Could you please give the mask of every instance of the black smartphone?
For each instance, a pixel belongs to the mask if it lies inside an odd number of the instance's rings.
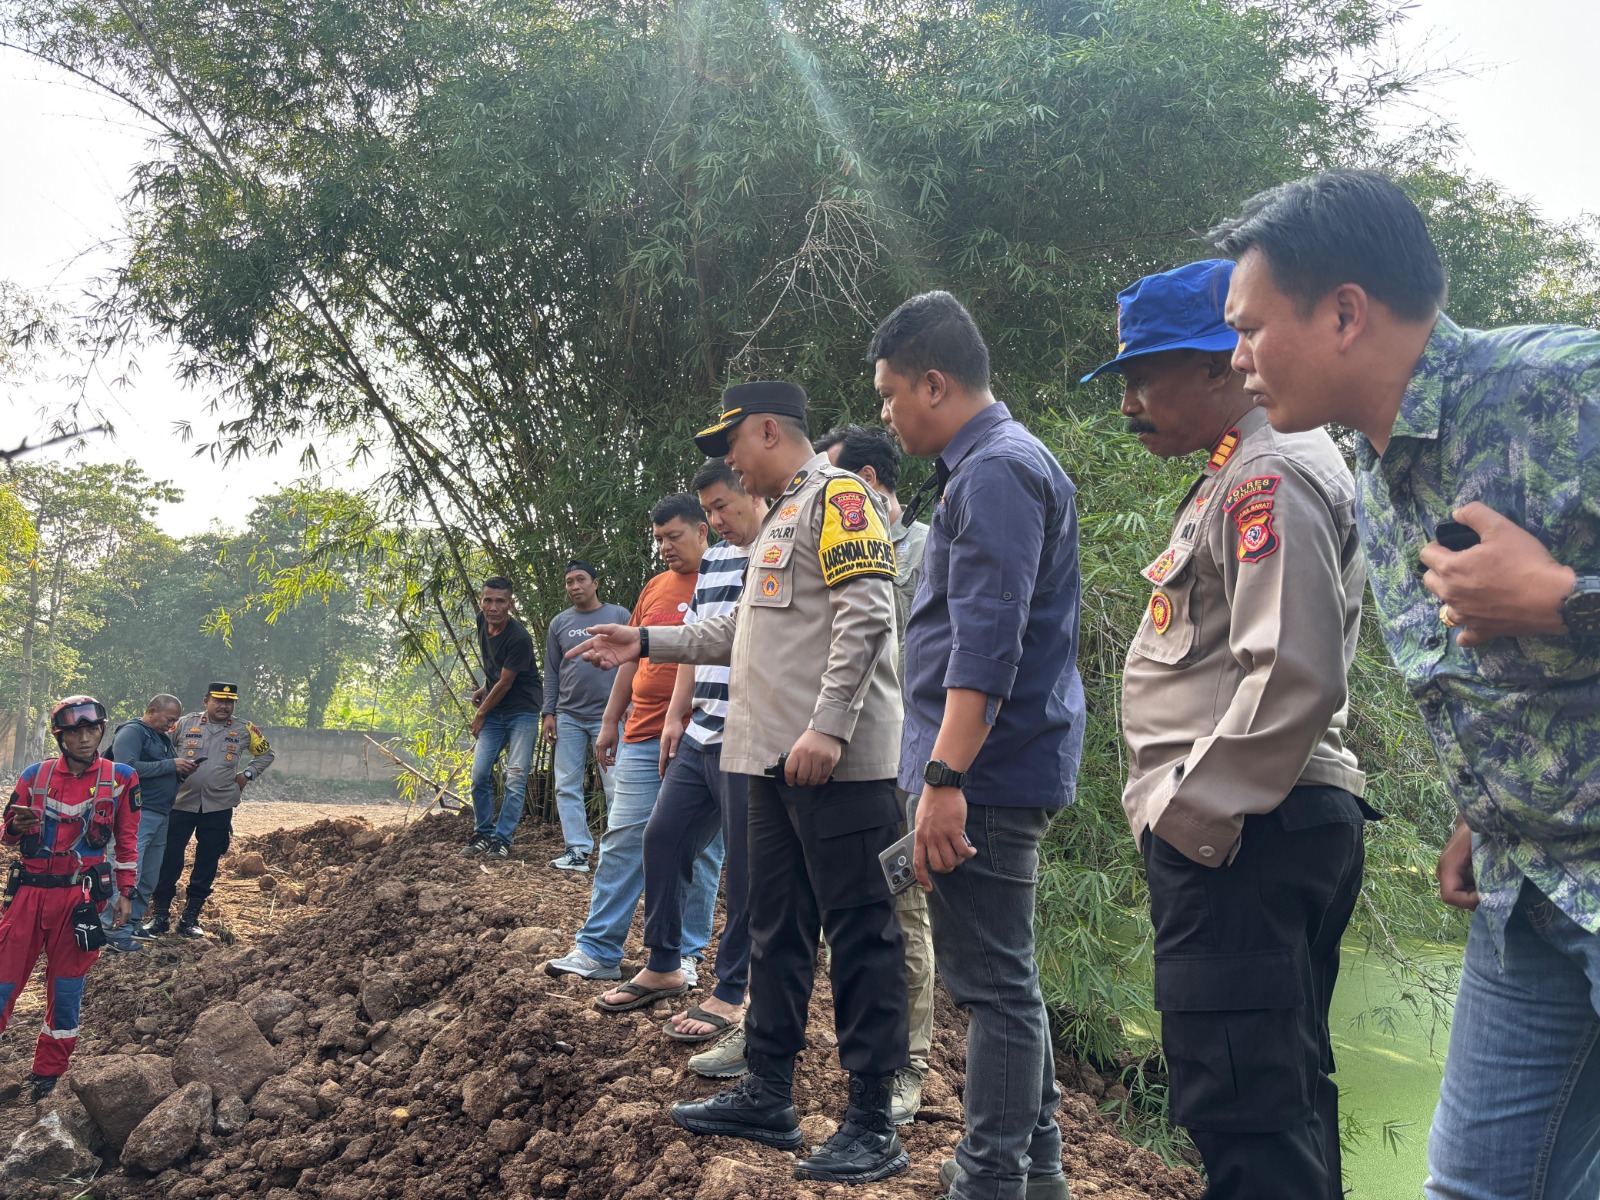
[[[775,765],[764,768],[764,774],[768,777],[778,779],[783,778],[787,761],[789,754],[786,752],[779,756]]]
[[[1435,540],[1447,549],[1456,552],[1462,551],[1479,544],[1481,540],[1480,535],[1470,527],[1451,519],[1438,522],[1435,533]]]
[[[190,762],[196,766],[202,764],[208,760],[208,756],[201,756],[197,758],[185,760]]]

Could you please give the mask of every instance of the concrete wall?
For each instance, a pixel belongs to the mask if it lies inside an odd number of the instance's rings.
[[[394,780],[399,773],[399,767],[367,741],[367,732],[347,730],[309,730],[269,725],[264,730],[277,756],[269,774],[320,781],[363,782],[386,782]],[[381,743],[397,735],[392,733],[373,731],[370,736]]]

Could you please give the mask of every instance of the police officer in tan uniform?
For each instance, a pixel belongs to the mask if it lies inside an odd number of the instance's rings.
[[[820,932],[830,943],[840,1063],[850,1072],[849,1105],[839,1131],[795,1168],[796,1178],[858,1184],[886,1178],[909,1165],[889,1113],[895,1072],[908,1064],[907,1001],[902,936],[878,855],[896,840],[900,813],[895,791],[902,713],[893,642],[896,562],[883,507],[860,479],[813,452],[806,430],[806,393],[792,383],[758,382],[728,388],[721,421],[695,438],[707,456],[725,457],[750,493],[773,500],[750,554],[744,588],[736,612],[680,628],[593,627],[597,636],[574,651],[606,668],[645,654],[657,661],[730,663],[730,707],[724,733],[723,770],[749,774],[751,1002],[746,1024],[749,1076],[707,1101],[674,1105],[673,1120],[696,1133],[740,1136],[792,1150],[803,1141],[791,1096],[795,1055],[802,1049]]]
[[[1091,373],[1121,372],[1128,429],[1161,458],[1209,451],[1205,467],[1180,505],[1168,543],[1142,573],[1152,591],[1125,665],[1122,718],[1131,761],[1123,805],[1145,858],[1155,932],[1155,999],[1169,1071],[1171,1120],[1188,1129],[1207,1166],[1210,1199],[1336,1200],[1341,1195],[1338,1116],[1327,1020],[1342,935],[1356,902],[1363,871],[1364,776],[1346,744],[1347,674],[1355,654],[1365,574],[1355,527],[1353,478],[1325,431],[1279,435],[1255,406],[1229,361],[1238,337],[1222,322],[1231,262],[1208,260],[1142,279],[1119,295],[1119,356]]]
[[[180,761],[200,764],[180,783],[169,821],[167,841],[145,931],[151,935],[165,934],[170,924],[170,912],[191,834],[197,847],[177,932],[189,938],[204,937],[198,916],[212,889],[218,865],[231,840],[233,810],[241,802],[245,789],[269,767],[276,757],[260,728],[233,715],[238,696],[238,684],[218,681],[210,684],[203,710],[184,714],[170,732]]]

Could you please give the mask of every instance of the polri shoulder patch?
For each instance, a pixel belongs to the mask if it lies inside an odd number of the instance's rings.
[[[824,519],[817,549],[825,583],[830,587],[859,576],[877,576],[894,579],[898,576],[895,552],[882,519],[863,485],[853,478],[839,478],[828,481],[824,494]]]
[[[258,756],[270,752],[270,744],[260,729],[253,724],[246,723],[249,736],[249,749],[252,756]]]

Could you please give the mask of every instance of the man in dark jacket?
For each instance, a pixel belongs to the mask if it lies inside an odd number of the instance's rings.
[[[140,778],[143,801],[137,841],[137,880],[131,898],[131,918],[111,939],[114,946],[125,930],[131,938],[144,939],[151,937],[141,926],[158,878],[165,851],[169,821],[179,783],[197,768],[194,762],[176,760],[176,750],[168,734],[182,713],[182,702],[174,695],[160,694],[151,699],[142,717],[117,727],[113,737],[111,760],[131,766]]]

